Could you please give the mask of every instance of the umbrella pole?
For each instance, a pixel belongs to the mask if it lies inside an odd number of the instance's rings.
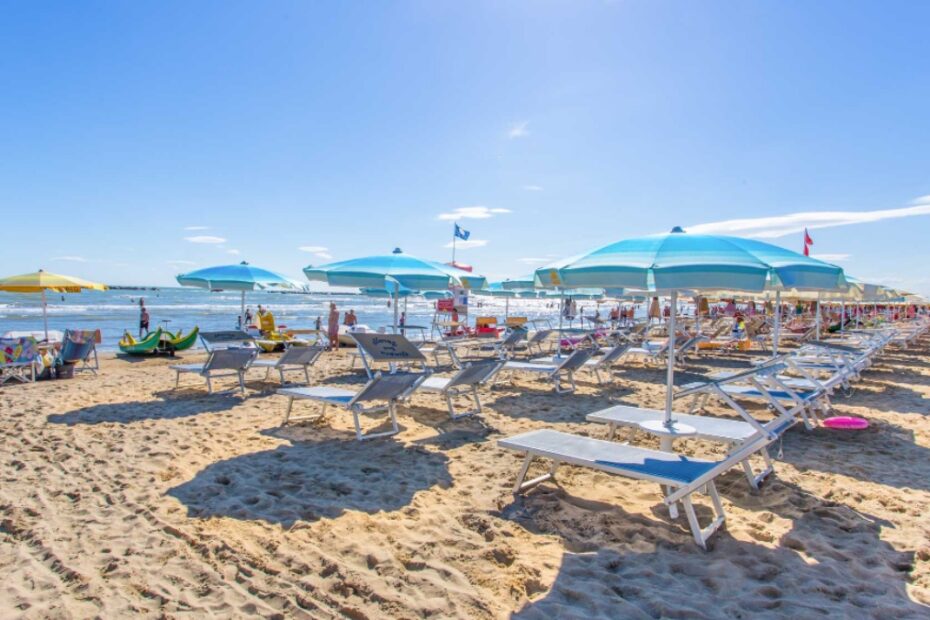
[[[47,303],[46,292],[43,288],[41,294],[43,313],[45,341],[48,342],[49,338],[48,326],[47,309]]]
[[[398,310],[399,288],[399,282],[395,281],[394,286],[393,299],[393,333],[396,334],[398,326]]]
[[[776,290],[774,316],[773,339],[773,357],[778,356],[780,333],[781,303],[780,290]]]
[[[845,323],[845,301],[841,301],[840,318],[840,326],[839,331],[843,332],[845,331],[844,327]]]
[[[818,295],[816,305],[815,332],[815,339],[820,341],[821,335],[821,301],[820,297],[821,295],[818,291]]]
[[[562,333],[563,329],[563,317],[565,312],[564,303],[564,291],[559,287],[559,297],[560,301],[559,306],[559,329],[557,350],[556,357],[561,357],[562,347],[562,341],[563,337]]]
[[[505,320],[510,317],[509,316],[509,297],[505,297]]]
[[[672,416],[673,390],[676,336],[677,290],[672,290],[670,299],[671,305],[668,328],[669,340],[667,351],[668,364],[667,367],[667,387],[664,422],[665,426],[669,428],[673,426]]]
[[[240,316],[239,320],[240,328],[244,329],[248,327],[245,324],[245,290],[241,290],[241,301]]]

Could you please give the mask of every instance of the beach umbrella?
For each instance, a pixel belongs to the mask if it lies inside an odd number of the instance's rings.
[[[47,300],[46,291],[51,291],[59,293],[74,293],[83,290],[108,290],[106,285],[93,282],[76,277],[50,273],[40,269],[36,272],[8,277],[0,280],[0,290],[9,292],[24,293],[41,293],[45,339],[48,340]]]
[[[390,254],[363,257],[316,266],[308,266],[303,270],[306,277],[311,281],[325,282],[332,286],[346,286],[351,287],[393,290],[395,297],[399,296],[401,287],[413,290],[443,290],[453,286],[461,286],[467,289],[480,289],[487,285],[487,280],[482,276],[434,261],[424,260],[404,253],[398,247]],[[398,321],[398,310],[395,298],[393,327],[396,332]]]
[[[300,290],[300,286],[292,280],[278,273],[251,265],[245,261],[238,264],[208,267],[176,276],[177,282],[181,285],[202,288],[215,291],[228,290],[241,292],[241,308],[240,321],[244,319],[245,311],[245,292],[256,290]]]
[[[664,446],[669,447],[677,425],[672,417],[675,327],[678,293],[683,288],[697,291],[730,289],[754,292],[765,290],[767,279],[778,288],[795,288],[809,290],[836,290],[846,287],[843,269],[758,240],[718,235],[689,234],[677,226],[672,232],[623,240],[594,250],[585,254],[540,268],[534,274],[543,285],[565,287],[625,287],[670,293],[672,311],[670,316],[666,398],[662,440]]]

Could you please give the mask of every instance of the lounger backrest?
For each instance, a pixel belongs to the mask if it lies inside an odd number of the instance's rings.
[[[30,363],[34,361],[38,355],[38,350],[36,338],[31,337],[18,337],[16,338],[0,338],[0,364],[5,365],[18,365]]]
[[[85,360],[94,350],[95,344],[93,337],[85,340],[82,333],[73,336],[72,330],[66,330],[63,339],[62,347],[57,357],[61,361],[67,363],[73,363]],[[89,332],[93,335],[94,332]]]
[[[355,340],[358,347],[372,362],[425,362],[426,358],[420,350],[403,335],[397,334],[357,333],[353,332],[349,335]]]
[[[254,345],[254,337],[243,331],[239,330],[229,330],[224,331],[200,332],[200,336],[205,348],[209,351],[216,349],[228,348],[232,347],[234,348]]]
[[[218,370],[245,370],[257,356],[257,349],[253,348],[238,347],[215,349],[210,355],[203,369],[204,372]]]
[[[291,345],[277,361],[277,366],[294,365],[305,366],[314,364],[325,348],[320,345],[305,346],[299,345]]]
[[[575,371],[584,366],[584,365],[592,355],[592,350],[588,349],[577,349],[559,365],[557,371]]]
[[[512,347],[527,337],[527,330],[520,328],[514,328],[499,344],[503,347]]]
[[[465,386],[478,385],[490,379],[503,366],[504,362],[498,361],[487,361],[468,364],[448,381],[447,388],[459,386]]]
[[[549,338],[552,334],[554,330],[548,329],[542,329],[535,331],[529,340],[529,344],[537,344],[544,341]]]
[[[631,343],[627,342],[622,344],[616,345],[610,348],[598,361],[598,365],[602,366],[611,364],[624,355],[631,347]]]
[[[377,373],[352,400],[351,404],[355,404],[373,401],[390,401],[398,399],[412,391],[427,377],[429,373],[399,373],[389,374]]]
[[[707,390],[713,387],[746,380],[752,377],[776,374],[785,370],[787,366],[785,363],[778,361],[771,361],[757,367],[713,380],[707,381],[694,386],[683,389],[675,393],[674,397],[679,398]]]

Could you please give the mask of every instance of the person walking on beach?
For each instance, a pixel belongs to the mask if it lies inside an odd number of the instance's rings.
[[[248,306],[245,311],[245,326],[247,327],[252,323],[253,317],[250,306],[249,308]]]
[[[349,327],[354,327],[357,323],[357,317],[354,312],[354,310],[349,310],[345,316],[344,324]]]
[[[338,350],[339,346],[338,333],[339,335],[339,313],[335,303],[331,301],[328,319],[328,330],[327,332],[330,343],[331,350]]]
[[[149,333],[150,316],[147,309],[140,298],[140,311],[139,334],[140,339],[143,335],[143,330],[144,330],[146,337]]]

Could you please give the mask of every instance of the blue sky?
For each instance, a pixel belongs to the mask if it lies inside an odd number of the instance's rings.
[[[18,2],[0,7],[0,204],[4,223],[3,276],[43,268],[118,284],[171,284],[176,272],[243,259],[299,278],[302,266],[401,248],[425,258],[448,259],[454,215],[480,247],[461,249],[458,257],[491,277],[521,276],[548,259],[571,255],[623,238],[684,227],[762,235],[770,241],[799,250],[803,225],[813,226],[814,252],[837,261],[852,275],[930,294],[930,55],[925,51],[930,2],[818,2],[252,2]],[[736,225],[730,220],[775,218]]]

